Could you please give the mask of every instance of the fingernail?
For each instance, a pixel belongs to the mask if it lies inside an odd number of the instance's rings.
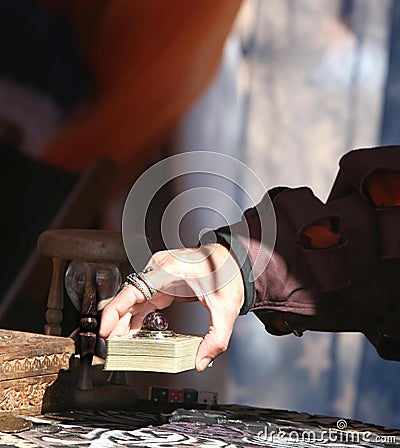
[[[197,363],[197,369],[198,371],[202,371],[207,368],[211,363],[212,366],[212,359],[207,357],[202,359]]]

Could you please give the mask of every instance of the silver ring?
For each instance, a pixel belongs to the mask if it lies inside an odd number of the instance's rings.
[[[158,291],[157,290],[153,285],[143,271],[143,272],[141,272],[137,273],[137,276],[145,283],[149,290],[151,294],[151,296],[155,296],[156,295]],[[150,271],[145,271],[148,272]]]
[[[169,323],[167,317],[162,313],[158,311],[157,311],[147,314],[143,320],[142,326],[142,330],[157,331],[163,331],[168,330]]]
[[[132,285],[139,289],[145,297],[148,302],[152,297],[156,295],[158,291],[152,284],[149,280],[145,273],[153,271],[153,267],[149,266],[149,267],[145,268],[142,272],[129,274],[126,278],[126,281],[122,284],[121,289],[122,289],[127,285]]]
[[[146,285],[150,291],[151,295],[153,296],[157,295],[158,291],[151,282],[146,274],[149,272],[155,271],[153,270],[155,269],[151,266],[144,268],[143,271],[142,271],[136,274],[139,276],[139,277]]]
[[[135,273],[132,273],[127,276],[126,280],[122,286],[123,287],[127,285],[132,285],[136,287],[144,296],[147,301],[150,301],[152,297],[151,293],[148,287],[144,281]]]

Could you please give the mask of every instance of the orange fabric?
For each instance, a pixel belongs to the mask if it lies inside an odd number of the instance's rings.
[[[211,80],[218,66],[224,42],[242,0],[173,0],[59,0],[59,10],[67,9],[73,18],[84,52],[97,80],[99,93],[93,105],[57,132],[43,150],[43,158],[49,162],[74,170],[82,170],[95,158],[101,156],[111,158],[122,166],[133,160],[139,170],[152,158],[150,149],[164,138],[189,106]]]
[[[381,169],[373,172],[368,178],[366,187],[369,195],[375,206],[379,207],[400,206],[400,173],[386,169]]]
[[[368,177],[366,187],[368,194],[376,207],[400,206],[400,173],[386,169],[383,169],[375,171]],[[328,248],[339,244],[340,239],[340,235],[332,231],[330,219],[326,219],[321,221],[314,223],[306,228],[302,233],[303,243],[310,248]]]
[[[333,232],[331,222],[329,219],[324,219],[310,225],[305,228],[302,234],[303,242],[307,248],[327,248],[332,247],[339,244],[340,240],[340,234]]]

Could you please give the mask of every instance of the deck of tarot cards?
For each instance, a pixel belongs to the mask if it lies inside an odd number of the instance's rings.
[[[195,361],[198,348],[202,340],[200,336],[177,334],[169,330],[165,331],[142,331],[137,334],[110,338],[106,340],[106,357],[104,369],[115,371],[142,371],[172,373],[177,373],[195,368]]]

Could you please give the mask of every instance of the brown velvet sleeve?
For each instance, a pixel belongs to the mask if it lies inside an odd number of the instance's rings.
[[[342,158],[338,175],[327,203],[322,203],[309,188],[280,188],[271,191],[258,206],[246,212],[241,222],[231,227],[229,232],[245,247],[251,266],[251,273],[244,281],[253,283],[252,309],[271,333],[282,334],[293,332],[300,336],[304,330],[333,331],[352,331],[363,332],[376,347],[382,357],[400,360],[400,207],[392,204],[397,204],[393,190],[400,182],[396,176],[400,174],[400,147],[386,147],[352,151]],[[332,235],[327,239],[336,243],[316,247],[309,242],[315,241],[315,231],[321,223],[329,223],[327,229]],[[384,206],[385,202],[374,200],[384,189],[390,195],[389,206]],[[268,233],[276,228],[275,243]]]

